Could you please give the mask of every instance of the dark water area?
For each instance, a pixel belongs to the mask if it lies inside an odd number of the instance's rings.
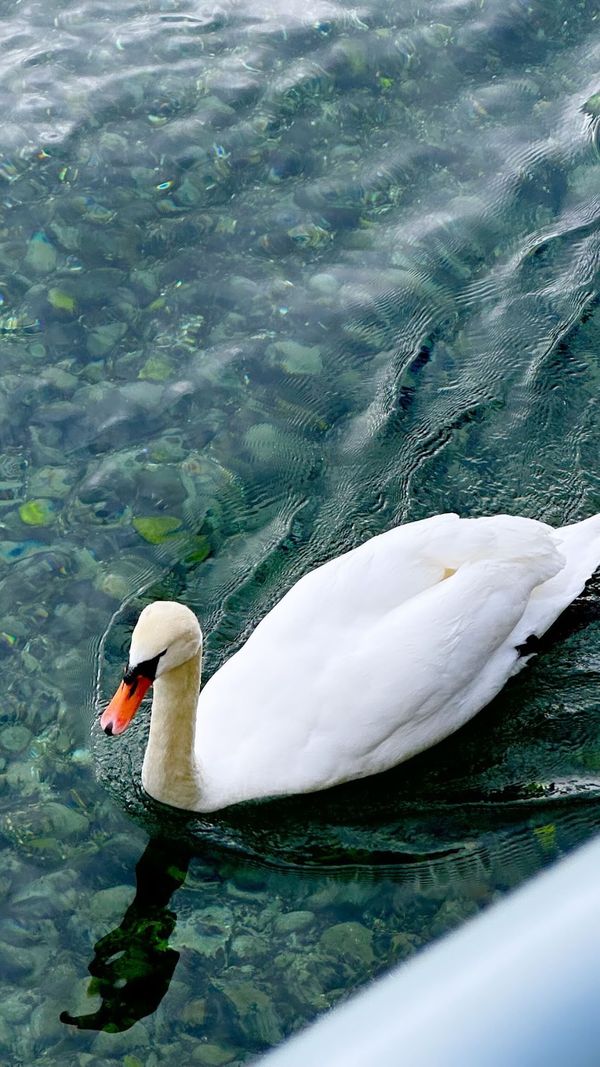
[[[592,2],[305,3],[0,1],[0,652],[4,693],[0,713],[0,1058],[3,1063],[90,1066],[245,1063],[527,879],[598,830],[600,782],[600,589],[597,580],[569,610],[534,662],[473,723],[434,749],[386,775],[332,791],[191,820],[149,803],[138,782],[148,714],[113,744],[92,725],[121,672],[132,624],[144,602],[157,597],[181,598],[197,612],[206,635],[206,673],[214,672],[290,585],[311,567],[395,524],[453,509],[467,516],[506,511],[563,524],[599,511],[600,22]]]

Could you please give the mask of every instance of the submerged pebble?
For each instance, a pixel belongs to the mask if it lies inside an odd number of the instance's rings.
[[[0,729],[0,746],[9,752],[14,753],[22,752],[28,745],[32,737],[32,731],[23,725],[14,725]]]
[[[113,322],[91,329],[86,339],[86,347],[89,354],[92,358],[96,358],[105,356],[111,352],[119,343],[123,339],[127,332],[127,325],[122,322]]]
[[[323,365],[319,349],[314,346],[306,346],[294,341],[282,341],[272,344],[267,350],[267,354],[273,363],[279,366],[290,375],[310,375],[322,373]]]
[[[321,935],[320,942],[323,948],[327,953],[345,960],[359,963],[366,967],[371,966],[375,960],[372,943],[372,932],[359,922],[341,922],[329,928]]]
[[[221,1067],[230,1063],[237,1058],[237,1053],[233,1050],[225,1048],[221,1045],[210,1043],[200,1043],[194,1050],[192,1054],[193,1062],[210,1067]]]
[[[285,934],[297,932],[311,927],[315,919],[314,913],[310,911],[292,911],[278,916],[273,927],[278,934]]]
[[[131,903],[134,896],[134,889],[129,885],[116,885],[95,892],[89,902],[90,912],[95,922],[102,923],[109,921],[118,922],[127,908]]]
[[[283,1035],[278,1015],[270,998],[263,990],[249,981],[243,979],[227,978],[214,981],[215,988],[219,989],[234,1010],[237,1024],[252,1044],[265,1045],[272,1045],[281,1040]]]
[[[29,241],[25,258],[25,265],[36,273],[41,274],[48,274],[55,270],[57,263],[57,253],[55,248],[43,233],[36,233]]]

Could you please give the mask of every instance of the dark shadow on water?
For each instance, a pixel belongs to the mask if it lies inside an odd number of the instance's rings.
[[[166,993],[179,958],[179,952],[169,947],[168,941],[175,927],[177,916],[168,906],[172,895],[185,881],[192,852],[182,844],[153,838],[149,842],[136,867],[137,894],[118,927],[96,942],[94,957],[88,968],[92,978],[88,993],[103,998],[100,1008],[89,1014],[74,1016],[64,1010],[59,1020],[78,1029],[117,1032],[129,1029],[140,1019],[154,1012]]]

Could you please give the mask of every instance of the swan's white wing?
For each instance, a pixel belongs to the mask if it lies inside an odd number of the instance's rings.
[[[209,768],[205,788],[217,806],[250,796],[306,791],[383,770],[440,740],[477,712],[503,686],[518,656],[510,636],[523,614],[533,588],[561,569],[562,561],[545,526],[524,519],[460,520],[444,516],[446,531],[440,540],[441,570],[459,568],[452,577],[432,583],[423,544],[435,563],[435,537],[427,538],[427,522],[397,529],[336,560],[303,579],[259,626],[245,646],[209,681],[199,701],[196,750],[200,765]],[[395,535],[406,529],[415,535],[422,526],[408,556],[429,583],[409,598],[390,604],[389,590],[393,582],[384,580],[398,548]],[[365,547],[372,547],[370,581],[364,584]],[[465,563],[467,548],[477,561]]]
[[[313,630],[315,625],[337,626],[344,625],[349,613],[364,619],[377,618],[443,578],[446,570],[445,556],[465,521],[454,514],[444,514],[398,527],[370,539],[362,545],[329,561],[304,575],[261,622],[249,641],[269,640],[283,632],[297,638],[307,627]]]
[[[350,613],[364,624],[379,618],[424,590],[435,585],[464,564],[483,559],[514,559],[531,562],[533,568],[539,568],[542,560],[547,560],[549,577],[560,568],[561,558],[557,553],[553,530],[545,524],[525,518],[501,515],[476,519],[462,519],[451,512],[397,527],[326,563],[304,576],[286,595],[260,624],[248,642],[269,641],[284,632],[291,637],[299,637],[307,626],[313,633],[315,628],[344,626]]]

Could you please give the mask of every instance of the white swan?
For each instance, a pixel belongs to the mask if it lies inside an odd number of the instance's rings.
[[[300,580],[256,628],[243,647],[208,681],[199,698],[203,636],[194,613],[176,602],[154,602],[144,609],[133,632],[127,671],[119,689],[100,719],[107,734],[122,733],[153,682],[154,696],[142,781],[148,794],[170,806],[207,813],[244,800],[313,791],[388,769],[445,738],[478,712],[524,664],[532,647],[527,638],[541,635],[577,595],[600,562],[600,515],[558,530],[534,520],[507,516],[467,519],[449,513],[398,527],[315,569]]]

